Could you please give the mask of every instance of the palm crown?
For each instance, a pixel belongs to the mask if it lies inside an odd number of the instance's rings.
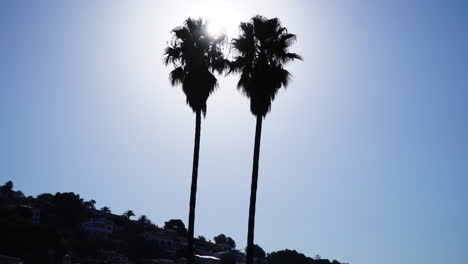
[[[232,41],[232,46],[237,55],[230,64],[230,72],[237,72],[241,74],[237,87],[251,100],[251,112],[257,116],[264,116],[270,111],[272,102],[275,98],[277,92],[282,86],[286,87],[291,76],[289,72],[283,68],[283,64],[295,59],[303,59],[297,54],[289,52],[289,48],[295,40],[296,36],[288,32],[286,28],[282,26],[277,18],[270,19],[260,16],[255,16],[248,22],[240,24],[240,36]]]
[[[217,80],[213,73],[216,72],[221,73],[227,68],[227,60],[224,60],[223,47],[226,42],[226,35],[220,35],[214,38],[207,33],[207,23],[201,19],[188,18],[183,25],[172,30],[173,38],[169,45],[165,50],[164,55],[164,64],[173,64],[175,68],[171,72],[169,78],[173,86],[181,84],[187,99],[187,102],[194,112],[202,111],[205,115],[206,111],[206,102],[209,96],[217,86]]]

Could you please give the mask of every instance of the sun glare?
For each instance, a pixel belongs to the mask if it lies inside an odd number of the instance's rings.
[[[221,34],[227,34],[225,26],[222,25],[224,24],[216,20],[208,20],[208,26],[207,28],[208,34],[212,36],[212,37],[216,37],[220,35]]]
[[[219,6],[219,3],[215,1],[205,1],[196,6],[192,12],[192,16],[196,17],[200,17],[207,20],[208,24],[208,33],[213,36],[217,36],[221,34],[226,34],[230,38],[236,37],[238,32],[238,28],[239,24],[242,19],[238,14],[237,9],[233,6],[226,6],[223,8],[213,8]]]

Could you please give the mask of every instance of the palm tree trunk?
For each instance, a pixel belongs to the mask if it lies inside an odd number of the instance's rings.
[[[189,219],[188,228],[188,235],[187,239],[188,243],[188,263],[190,264],[194,263],[194,247],[193,243],[194,233],[195,211],[196,205],[197,181],[198,175],[199,151],[200,147],[200,142],[201,120],[201,111],[197,111],[196,114],[195,139],[194,145],[193,164],[192,177],[190,199]]]
[[[251,188],[250,205],[249,210],[248,233],[247,249],[246,256],[246,264],[253,264],[254,235],[255,219],[256,203],[256,199],[258,176],[259,163],[260,147],[261,136],[262,124],[262,115],[257,115],[256,125],[255,140],[253,162],[252,177]]]

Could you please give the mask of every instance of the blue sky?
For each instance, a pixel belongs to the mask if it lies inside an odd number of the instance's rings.
[[[180,88],[169,87],[168,69],[162,65],[162,51],[170,37],[170,30],[189,16],[216,16],[223,21],[232,37],[238,22],[247,20],[253,15],[277,16],[299,38],[293,49],[306,59],[287,66],[295,78],[287,90],[281,91],[264,123],[262,142],[257,210],[256,242],[268,251],[290,248],[305,253],[352,263],[421,263],[462,262],[468,258],[468,210],[466,204],[468,200],[468,143],[467,90],[468,76],[468,3],[461,1],[288,1],[235,1],[166,1],[3,1],[0,5],[1,60],[0,69],[0,181],[13,180],[16,188],[32,195],[69,191],[79,193],[86,199],[96,199],[99,206],[109,206],[116,214],[128,209],[148,216],[159,225],[171,218],[187,219],[194,132],[194,117]],[[245,246],[255,123],[246,98],[235,90],[236,76],[220,78],[220,87],[208,102],[208,113],[202,124],[196,233],[211,238],[221,232],[233,237],[240,248]]]

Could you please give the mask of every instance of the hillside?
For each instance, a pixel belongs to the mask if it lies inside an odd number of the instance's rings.
[[[85,201],[80,195],[72,192],[51,194],[47,193],[41,194],[36,197],[26,196],[20,191],[13,191],[13,182],[8,182],[0,188],[0,255],[10,256],[22,259],[25,264],[34,263],[151,263],[185,263],[184,257],[187,244],[186,237],[187,230],[182,220],[173,219],[166,222],[160,228],[144,215],[137,218],[131,209],[121,215],[113,214],[109,207],[95,208],[96,201],[92,200]],[[235,241],[227,235],[220,234],[211,241],[202,236],[195,239],[197,263],[243,263],[245,258],[244,253],[237,249]],[[277,264],[281,263],[300,264],[340,264],[337,260],[331,261],[317,257],[313,259],[293,250],[284,250],[267,254],[258,244],[255,248],[256,263],[264,263]],[[2,256],[0,256],[0,263],[3,263]]]

